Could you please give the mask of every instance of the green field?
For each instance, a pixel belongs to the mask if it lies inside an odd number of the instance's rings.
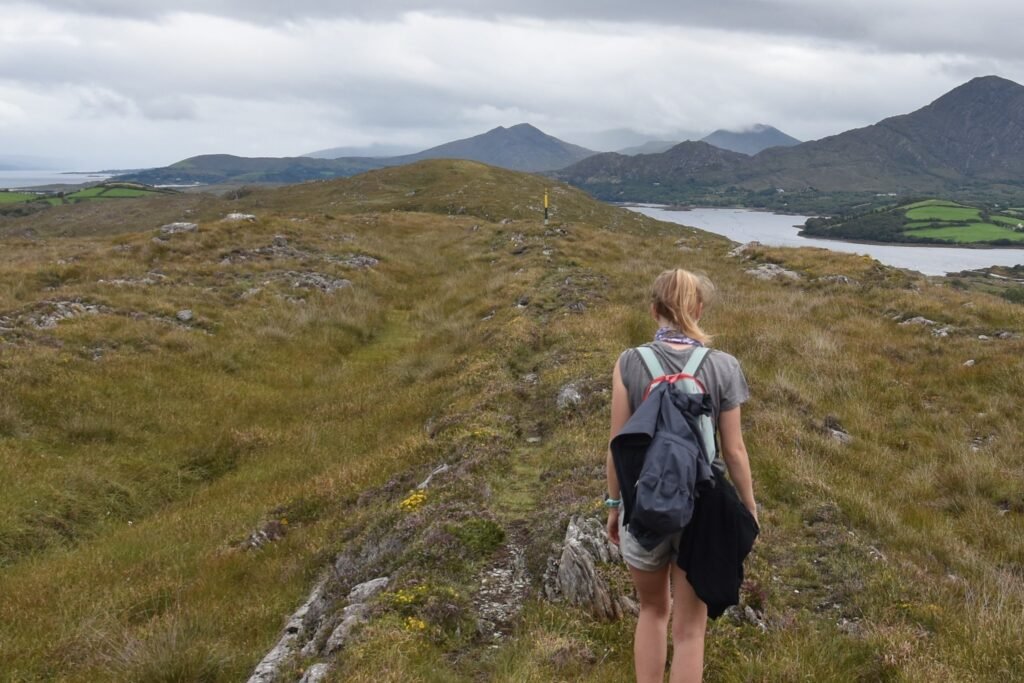
[[[47,193],[35,193],[0,191],[0,204],[15,204],[36,201],[43,201],[53,206],[103,199],[129,199],[155,196],[175,193],[177,191],[166,189],[160,189],[134,183],[110,182],[82,189],[69,194]]]
[[[979,210],[971,207],[937,206],[929,206],[911,209],[905,212],[907,219],[915,221],[929,220],[948,221],[966,221],[979,220]]]
[[[966,225],[918,229],[910,231],[911,235],[928,237],[960,243],[966,243],[987,242],[1005,239],[1024,243],[1024,232],[1018,232],[990,223],[971,223]]]
[[[131,198],[151,196],[159,194],[157,191],[139,188],[139,189],[127,187],[114,187],[109,189],[101,195],[104,197],[113,198]]]
[[[1024,219],[1008,215],[983,215],[983,209],[977,208],[943,200],[926,200],[901,207],[908,222],[904,226],[903,235],[915,238],[925,238],[962,244],[987,243],[1003,240],[1015,242],[1024,242],[1024,232],[1018,232],[1014,230]]]
[[[31,193],[4,191],[0,191],[0,204],[6,204],[19,203],[33,200],[38,198],[38,195]]]
[[[1024,224],[1024,218],[1020,217],[1004,216],[997,215],[991,217],[992,222],[1010,226],[1011,228],[1019,225]]]

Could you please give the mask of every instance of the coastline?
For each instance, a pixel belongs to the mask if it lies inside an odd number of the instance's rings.
[[[859,240],[810,234],[805,234],[803,230],[799,230],[798,236],[808,239],[817,239],[852,244],[880,246],[950,249],[1002,250],[1024,250],[1024,241],[1019,246],[999,245],[994,245],[982,243],[934,243],[906,242]]]
[[[632,210],[661,220],[697,228],[723,236],[735,243],[759,242],[767,246],[820,248],[834,251],[867,255],[889,266],[916,271],[928,276],[944,276],[951,273],[995,266],[1015,266],[1024,263],[1024,252],[1019,248],[987,245],[968,247],[952,244],[925,244],[870,241],[855,241],[832,238],[820,238],[799,234],[802,228],[790,214],[740,209],[693,208],[692,212],[667,210],[660,205],[638,205],[634,203]]]
[[[697,210],[736,210],[748,212],[752,212],[765,213],[782,216],[795,216],[807,218],[813,217],[798,213],[787,213],[770,209],[757,207],[747,207],[739,205],[732,205],[724,206],[718,205],[714,206],[696,205],[672,205],[638,202],[608,202],[614,206],[622,208],[655,208],[667,211],[686,213]]]

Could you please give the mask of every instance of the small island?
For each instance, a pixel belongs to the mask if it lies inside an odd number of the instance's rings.
[[[1024,247],[1024,208],[979,207],[942,199],[928,199],[892,207],[884,207],[862,214],[810,218],[800,235],[849,240],[911,244],[928,244],[995,247]]]

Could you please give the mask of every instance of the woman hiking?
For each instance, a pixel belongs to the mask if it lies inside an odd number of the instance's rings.
[[[607,532],[611,541],[619,546],[639,598],[640,609],[634,637],[634,660],[637,683],[663,682],[670,620],[673,649],[670,674],[671,683],[697,682],[702,678],[708,606],[699,597],[676,560],[683,532],[674,533],[651,550],[645,548],[622,522],[620,487],[610,448],[607,459]],[[661,273],[652,286],[650,311],[659,328],[649,346],[667,374],[681,373],[694,349],[707,345],[711,339],[698,324],[714,288],[708,280],[680,268]],[[736,358],[723,351],[709,351],[694,375],[710,397],[712,418],[721,442],[720,456],[711,467],[726,468],[741,502],[756,522],[757,515],[748,456],[741,431],[741,405],[750,397],[747,384]],[[640,405],[653,378],[637,349],[626,349],[614,365],[611,417],[611,438],[616,436]]]

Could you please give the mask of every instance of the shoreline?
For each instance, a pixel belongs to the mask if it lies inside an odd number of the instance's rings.
[[[615,206],[622,208],[629,208],[633,207],[644,208],[654,208],[676,212],[688,212],[696,210],[738,210],[752,212],[767,213],[782,216],[789,216],[809,218],[814,217],[799,213],[786,213],[770,209],[755,207],[746,207],[738,205],[721,206],[681,205],[669,205],[639,202],[607,202]]]
[[[1024,241],[1018,246],[995,245],[980,243],[929,243],[862,240],[816,235],[805,235],[802,230],[797,233],[799,237],[807,239],[816,239],[853,244],[860,244],[876,246],[908,247],[919,248],[994,250],[1024,250]]]
[[[1018,246],[996,245],[972,243],[927,243],[867,240],[804,234],[802,226],[794,225],[798,229],[797,237],[810,240],[822,240],[843,243],[876,246],[907,247],[919,247],[945,249],[1009,250],[1024,250],[1024,240]],[[791,214],[763,208],[751,208],[740,206],[724,206],[669,205],[639,202],[611,203],[622,208],[636,207],[641,208],[648,207],[668,211],[683,213],[695,210],[736,210],[765,213],[781,216],[792,216],[808,218],[813,217],[802,214]]]

